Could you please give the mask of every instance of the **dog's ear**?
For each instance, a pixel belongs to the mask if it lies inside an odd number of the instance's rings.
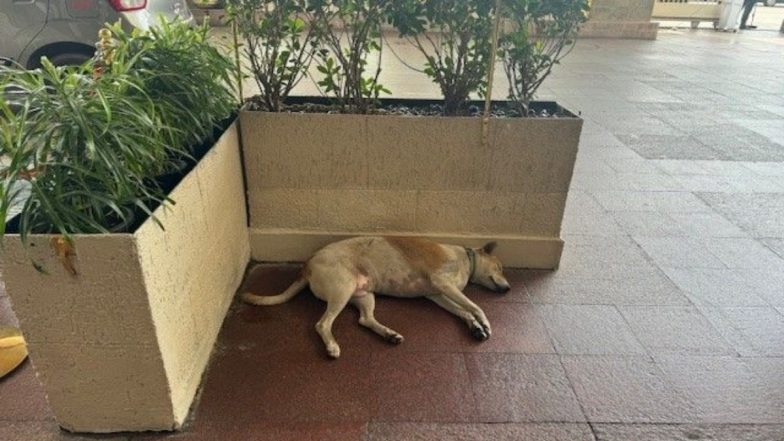
[[[487,254],[491,254],[496,248],[497,247],[497,243],[495,241],[491,241],[486,244],[482,247],[482,251],[483,251]]]

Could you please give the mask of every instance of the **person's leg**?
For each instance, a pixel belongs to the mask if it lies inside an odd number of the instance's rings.
[[[748,19],[752,11],[756,4],[757,0],[744,0],[743,8],[743,12],[741,20],[740,29],[744,29],[751,27],[747,25]]]

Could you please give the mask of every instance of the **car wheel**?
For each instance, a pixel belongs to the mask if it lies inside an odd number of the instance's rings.
[[[778,0],[764,0],[765,7],[766,6],[767,6],[771,7],[776,5],[777,1]]]
[[[51,62],[56,66],[78,66],[82,64],[91,58],[88,54],[82,53],[63,53],[54,55],[48,57]]]

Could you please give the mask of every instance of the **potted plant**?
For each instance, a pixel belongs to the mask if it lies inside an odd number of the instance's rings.
[[[207,29],[176,23],[145,33],[127,33],[118,25],[103,31],[97,58],[78,69],[58,68],[45,61],[41,70],[27,71],[6,68],[0,71],[0,89],[11,91],[0,98],[0,151],[4,159],[0,168],[0,215],[6,216],[22,201],[19,215],[3,229],[2,270],[5,284],[54,414],[63,428],[81,433],[175,429],[184,421],[231,298],[240,282],[249,255],[237,130],[230,118],[237,102],[231,84],[232,62],[206,43]]]
[[[583,121],[555,103],[538,103],[529,101],[539,81],[516,82],[509,101],[492,103],[487,114],[481,112],[484,103],[469,101],[476,95],[485,95],[493,56],[494,29],[505,28],[496,45],[508,72],[539,79],[572,44],[580,21],[564,11],[587,12],[588,0],[505,0],[501,2],[484,0],[318,1],[293,0],[286,2],[302,10],[303,29],[314,29],[316,71],[313,75],[325,95],[321,97],[278,97],[279,106],[264,105],[264,96],[252,98],[240,112],[249,206],[252,258],[262,261],[303,261],[317,248],[338,238],[361,234],[399,234],[429,236],[441,241],[475,246],[490,238],[499,240],[499,253],[504,263],[512,267],[557,268],[563,246],[560,227]],[[379,25],[387,20],[426,57],[426,65],[417,68],[441,86],[445,101],[381,99],[387,91],[379,82],[377,57],[382,51]],[[278,32],[268,19],[271,9],[257,6],[257,25],[237,27],[244,38],[259,42],[245,48],[264,47]],[[230,9],[242,11],[250,3],[240,0],[229,0]],[[540,44],[551,42],[563,51],[540,50]],[[254,65],[251,70],[254,76],[273,67]],[[306,72],[308,57],[294,70]],[[283,44],[281,53],[292,54],[291,45]],[[516,25],[494,26],[502,21]]]
[[[227,18],[225,0],[189,0],[189,4],[197,21],[209,23],[212,26],[225,26]]]

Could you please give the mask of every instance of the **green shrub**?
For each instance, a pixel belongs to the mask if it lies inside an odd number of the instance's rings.
[[[475,93],[482,95],[486,86],[486,77],[492,48],[493,21],[495,0],[398,0],[392,9],[390,19],[402,36],[406,37],[427,60],[423,72],[439,86],[444,98],[444,115],[455,115],[465,112],[470,94]]]
[[[343,110],[359,113],[366,113],[376,105],[381,93],[392,93],[380,83],[382,45],[381,40],[381,25],[387,15],[389,6],[396,0],[311,0],[307,13],[308,24],[319,31],[321,47],[316,56],[317,68],[322,77],[317,83],[327,95],[334,97]],[[375,69],[369,68],[369,57],[373,52],[378,52],[378,62]]]
[[[245,53],[250,64],[253,76],[260,91],[260,97],[267,110],[275,112],[280,111],[285,100],[293,89],[306,74],[316,51],[318,42],[316,28],[312,26],[306,26],[304,21],[299,15],[305,14],[309,7],[308,0],[228,0],[228,12],[244,40]]]
[[[551,72],[554,66],[573,49],[580,24],[586,20],[591,0],[504,0],[504,15],[510,22],[513,29],[501,36],[499,54],[503,58],[504,68],[509,84],[509,98],[516,102],[522,115],[527,116],[530,102],[543,82]]]
[[[4,68],[0,71],[0,90],[10,91],[0,96],[0,217],[6,219],[22,188],[29,187],[30,194],[18,218],[18,227],[24,241],[30,233],[58,233],[64,235],[106,232],[128,218],[134,210],[150,214],[157,205],[170,201],[155,179],[167,171],[172,160],[189,155],[188,144],[199,142],[211,134],[219,121],[230,115],[236,104],[229,81],[232,63],[205,43],[206,29],[176,23],[149,34],[127,34],[118,27],[112,27],[114,42],[108,65],[97,75],[99,64],[93,60],[78,68],[57,68],[44,59],[42,69],[32,71]]]

